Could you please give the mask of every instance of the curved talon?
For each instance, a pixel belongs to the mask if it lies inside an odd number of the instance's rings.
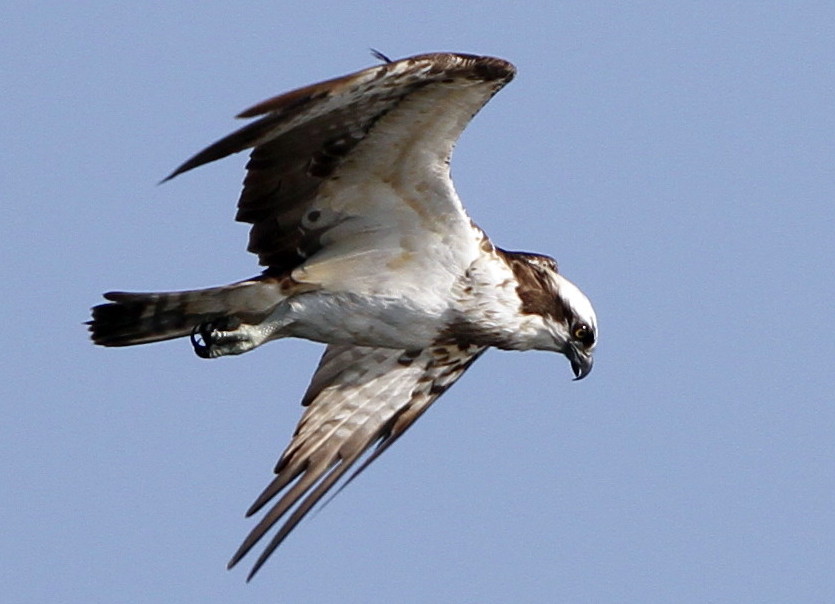
[[[240,327],[242,322],[235,316],[223,316],[215,319],[204,321],[194,327],[190,335],[190,340],[196,354],[202,358],[212,358],[230,353],[224,350],[223,346],[242,339],[240,335],[233,333]]]
[[[193,328],[190,337],[190,341],[198,357],[203,358],[210,358],[210,353],[211,347],[209,343],[211,330],[210,329],[211,323],[205,322],[197,325]]]

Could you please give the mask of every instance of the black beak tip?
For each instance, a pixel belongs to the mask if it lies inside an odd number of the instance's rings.
[[[580,360],[571,359],[571,364],[572,370],[575,375],[574,381],[579,381],[586,377],[591,371],[593,366],[593,362],[591,356],[586,359]]]

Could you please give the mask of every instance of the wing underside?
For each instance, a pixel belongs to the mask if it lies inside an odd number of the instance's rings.
[[[455,382],[483,351],[484,347],[439,346],[420,351],[331,345],[325,352],[303,400],[306,410],[289,445],[282,455],[275,469],[276,476],[247,512],[249,517],[271,502],[276,501],[249,534],[229,563],[230,568],[239,562],[255,544],[283,519],[283,523],[257,560],[249,575],[250,579],[272,553],[318,501],[365,455],[365,460],[349,481],[364,469],[413,424],[440,395]]]
[[[454,144],[473,115],[514,76],[515,68],[501,59],[459,54],[427,54],[388,63],[280,95],[241,113],[239,117],[259,118],[197,154],[174,171],[168,179],[201,165],[247,149],[252,149],[236,218],[251,225],[249,248],[271,272],[283,274],[297,267],[324,248],[356,233],[391,228],[419,233],[428,229],[446,229],[451,236],[460,235],[469,221],[454,192],[447,165]],[[367,195],[359,189],[370,182],[376,185],[376,195]]]

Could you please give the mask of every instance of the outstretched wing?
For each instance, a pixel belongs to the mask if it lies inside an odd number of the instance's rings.
[[[271,554],[306,514],[373,445],[378,445],[351,478],[355,477],[418,419],[437,397],[453,384],[485,349],[481,347],[438,346],[420,351],[331,345],[326,350],[302,402],[307,408],[297,427],[293,438],[275,468],[276,476],[247,512],[248,517],[283,493],[247,537],[229,563],[230,569],[275,525],[290,511],[288,517],[257,560],[249,576],[251,578]]]
[[[301,266],[293,276],[299,280],[331,286],[349,268],[354,291],[364,279],[373,280],[386,265],[425,279],[428,266],[466,267],[481,242],[481,232],[473,228],[457,197],[449,175],[449,160],[454,144],[471,118],[516,73],[512,64],[500,59],[460,54],[427,54],[391,62],[284,94],[245,110],[239,117],[261,117],[192,157],[167,178],[252,147],[236,219],[251,224],[249,247],[272,274],[284,274]]]

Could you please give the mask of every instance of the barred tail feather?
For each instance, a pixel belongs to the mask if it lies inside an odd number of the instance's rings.
[[[156,342],[190,335],[195,328],[202,323],[223,317],[234,316],[246,322],[258,322],[269,314],[282,297],[277,282],[268,278],[256,278],[226,286],[190,291],[153,293],[108,292],[103,297],[111,302],[92,307],[92,320],[87,323],[94,344],[110,347],[125,346]]]
[[[92,340],[96,344],[106,346],[124,346],[148,343],[180,337],[188,335],[196,325],[215,316],[188,312],[189,295],[199,295],[191,292],[175,293],[139,293],[109,292],[103,296],[112,302],[95,306],[92,310],[92,320],[88,322]]]

